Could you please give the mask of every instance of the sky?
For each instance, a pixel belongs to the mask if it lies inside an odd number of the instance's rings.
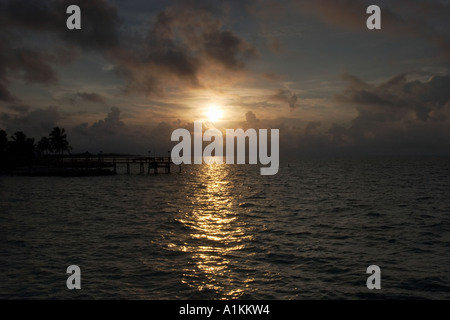
[[[207,125],[221,129],[260,128],[280,130],[280,150],[282,155],[450,155],[450,1],[428,0],[365,1],[347,0],[332,1],[272,0],[227,1],[61,0],[0,0],[0,128],[10,135],[19,130],[38,140],[56,126],[65,127],[74,152],[92,152],[165,155],[174,143],[170,141],[171,133],[178,128],[192,129],[194,120],[206,120],[209,108],[221,109],[221,119]],[[374,4],[381,8],[381,30],[370,30],[366,28],[367,7]],[[81,9],[81,30],[68,30],[66,7],[76,3]]]

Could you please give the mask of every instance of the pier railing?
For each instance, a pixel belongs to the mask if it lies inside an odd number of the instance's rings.
[[[160,167],[167,173],[171,173],[171,167],[175,165],[170,157],[126,157],[94,156],[89,156],[85,157],[79,156],[75,157],[67,156],[59,159],[58,165],[65,168],[88,169],[106,169],[110,168],[114,173],[117,173],[117,166],[122,165],[126,166],[126,173],[131,175],[131,166],[139,166],[139,173],[143,175],[147,169],[147,174],[153,173],[158,175]],[[181,173],[181,165],[178,165],[179,169]]]

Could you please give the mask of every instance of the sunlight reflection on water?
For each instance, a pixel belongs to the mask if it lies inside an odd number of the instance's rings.
[[[245,248],[244,240],[251,240],[252,236],[248,227],[240,221],[233,207],[235,203],[231,189],[232,183],[228,176],[228,166],[216,165],[203,166],[193,182],[204,186],[194,195],[190,206],[181,210],[181,217],[177,220],[189,230],[189,238],[182,244],[172,243],[168,245],[173,249],[191,253],[192,262],[183,269],[183,283],[195,288],[200,291],[211,290],[217,293],[221,293],[222,298],[239,298],[244,291],[235,287],[238,276],[230,266],[231,262],[229,256],[235,252]],[[244,283],[251,282],[251,276],[243,281],[239,281]]]

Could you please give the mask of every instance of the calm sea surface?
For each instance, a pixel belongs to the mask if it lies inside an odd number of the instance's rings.
[[[233,299],[396,299],[413,298],[450,299],[450,159],[436,159],[314,159],[283,163],[277,176],[259,176],[259,166],[208,165],[183,167],[183,173],[98,177],[63,178],[55,177],[0,177],[0,298],[53,299]],[[81,268],[81,290],[68,290],[66,286],[66,267],[74,264]],[[374,264],[381,268],[381,290],[368,290],[366,268]]]

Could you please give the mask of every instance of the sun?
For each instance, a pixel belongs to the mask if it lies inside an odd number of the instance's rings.
[[[222,116],[223,113],[221,109],[218,105],[210,105],[208,110],[206,114],[209,122],[216,122],[220,120]]]

